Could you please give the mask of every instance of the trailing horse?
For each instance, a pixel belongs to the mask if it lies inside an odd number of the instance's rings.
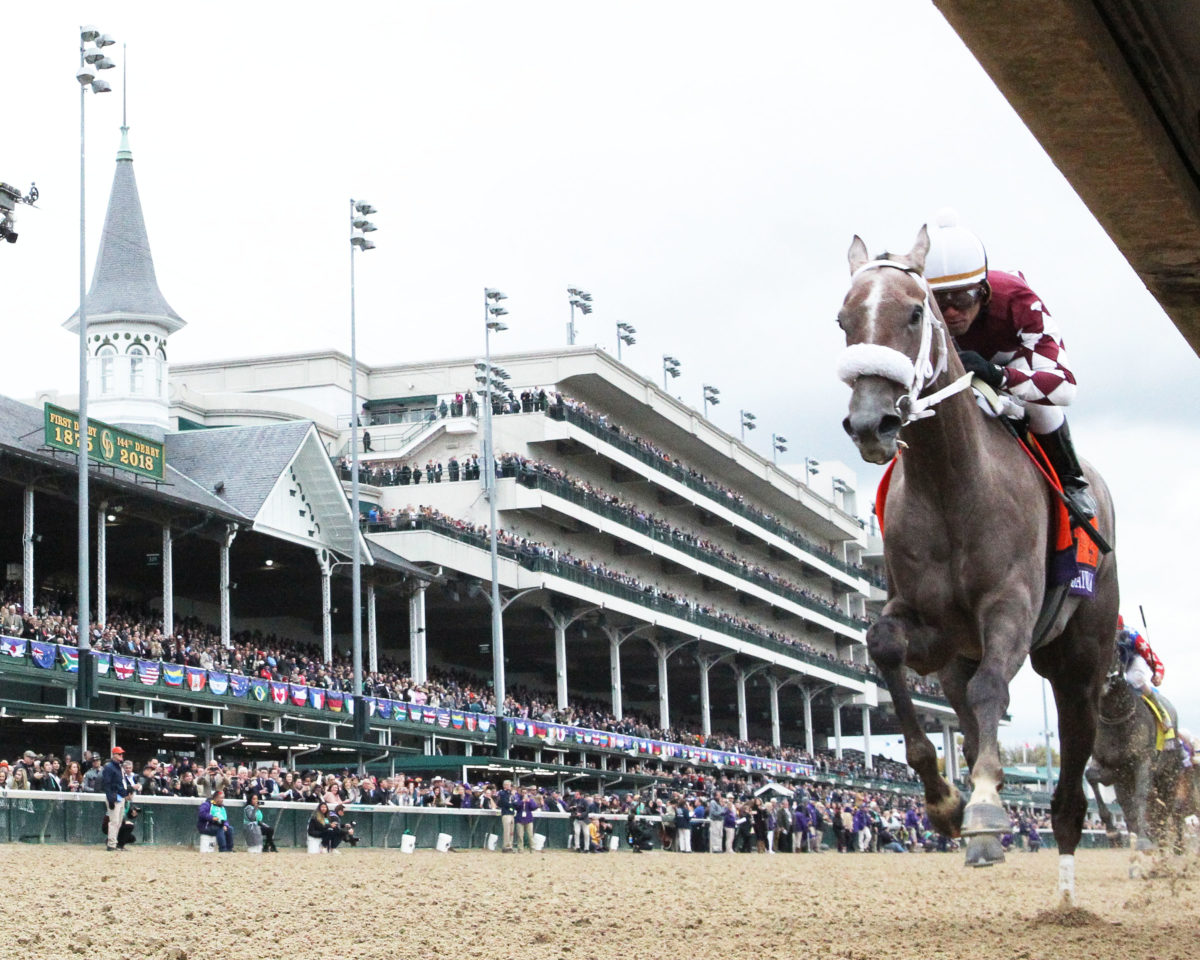
[[[1178,847],[1184,817],[1196,811],[1191,771],[1184,771],[1180,750],[1158,748],[1158,723],[1153,712],[1140,695],[1125,679],[1120,660],[1115,651],[1100,703],[1099,726],[1092,757],[1085,774],[1096,798],[1098,810],[1110,840],[1115,842],[1120,838],[1112,814],[1101,794],[1100,785],[1113,786],[1130,834],[1137,837],[1140,850],[1171,842]],[[1173,728],[1177,728],[1177,717],[1172,706],[1165,703]]]
[[[1060,853],[1059,891],[1063,904],[1074,901],[1074,852],[1080,840],[1087,803],[1082,778],[1096,731],[1099,700],[1112,645],[1119,602],[1115,555],[1104,555],[1097,566],[1093,598],[1067,597],[1049,622],[1044,643],[1031,653],[1034,627],[1046,595],[1054,492],[1002,423],[981,413],[922,272],[930,241],[924,226],[909,254],[870,261],[864,242],[856,236],[849,250],[851,285],[837,318],[848,343],[838,373],[853,388],[845,428],[869,463],[885,464],[906,447],[894,466],[886,503],[885,559],[889,596],[880,618],[867,632],[868,648],[885,681],[905,737],[907,760],[923,781],[927,811],[939,832],[968,836],[967,864],[985,866],[1004,860],[998,836],[1010,827],[998,793],[1003,781],[997,738],[998,724],[1009,706],[1009,683],[1028,657],[1053,687],[1059,720],[1062,773],[1051,804],[1053,830]],[[973,788],[969,803],[938,773],[935,749],[920,725],[904,676],[906,665],[922,675],[936,674],[959,719]],[[1109,491],[1095,470],[1084,468],[1098,502],[1097,529],[1112,544],[1115,517]]]

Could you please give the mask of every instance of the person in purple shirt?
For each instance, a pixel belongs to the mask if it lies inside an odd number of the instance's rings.
[[[522,790],[520,799],[517,804],[515,824],[514,850],[521,852],[523,840],[529,852],[533,852],[533,826],[534,812],[541,808],[541,804],[531,788],[527,787]]]
[[[794,811],[793,819],[792,848],[793,852],[810,851],[810,833],[811,821],[807,804],[798,803]]]

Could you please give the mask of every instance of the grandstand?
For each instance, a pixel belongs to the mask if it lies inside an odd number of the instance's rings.
[[[127,140],[123,139],[89,301],[91,415],[163,449],[161,479],[106,465],[92,465],[94,651],[83,651],[71,625],[75,564],[74,455],[48,443],[44,402],[73,410],[73,397],[46,391],[34,405],[0,397],[0,529],[10,600],[21,608],[0,658],[0,733],[10,750],[27,745],[33,729],[53,738],[46,746],[100,747],[98,735],[149,756],[168,739],[207,755],[324,763],[376,762],[402,769],[524,768],[563,780],[578,774],[634,782],[696,768],[789,779],[834,771],[875,780],[870,737],[896,731],[888,696],[866,654],[863,631],[884,593],[871,537],[848,481],[830,499],[764,458],[600,349],[584,346],[501,356],[513,389],[495,408],[502,588],[510,688],[502,719],[490,696],[488,519],[476,466],[482,446],[473,357],[386,366],[359,365],[360,419],[371,446],[361,454],[363,517],[353,517],[348,500],[349,360],[334,352],[167,366],[169,335],[184,325],[157,287]],[[353,690],[346,665],[351,636],[348,556],[357,537],[363,556],[366,689]],[[954,714],[935,684],[912,678],[921,717],[951,746]],[[847,759],[846,736],[865,738],[861,766]],[[77,671],[95,675],[95,694],[80,700]]]

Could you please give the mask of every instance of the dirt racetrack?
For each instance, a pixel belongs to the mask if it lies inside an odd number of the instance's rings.
[[[144,848],[113,855],[96,848],[9,845],[0,850],[7,894],[0,903],[0,957],[154,960],[286,960],[529,958],[804,958],[967,958],[989,960],[1122,957],[1191,960],[1200,956],[1200,864],[1175,859],[1165,875],[1140,882],[1127,879],[1128,853],[1085,850],[1077,861],[1080,910],[1067,917],[1043,915],[1057,879],[1057,858],[1053,853],[1013,854],[998,868],[967,871],[959,855],[769,855],[577,854],[562,852],[514,855],[353,850],[331,857],[297,853],[206,855],[178,848]]]

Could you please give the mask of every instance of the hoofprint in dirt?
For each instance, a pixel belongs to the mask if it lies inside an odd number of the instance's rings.
[[[1068,915],[1045,909],[1058,867],[1051,854],[1016,854],[989,872],[966,870],[959,855],[920,854],[720,855],[539,853],[515,855],[348,850],[342,856],[201,854],[189,849],[142,848],[112,855],[95,848],[15,845],[0,847],[0,870],[8,879],[9,895],[0,899],[0,958],[81,957],[97,960],[251,960],[279,956],[290,960],[453,956],[456,960],[553,957],[599,960],[679,954],[728,958],[938,958],[1072,960],[1092,956],[1194,960],[1200,953],[1200,871],[1179,869],[1161,879],[1129,880],[1127,851],[1083,851],[1077,859],[1082,903]]]

